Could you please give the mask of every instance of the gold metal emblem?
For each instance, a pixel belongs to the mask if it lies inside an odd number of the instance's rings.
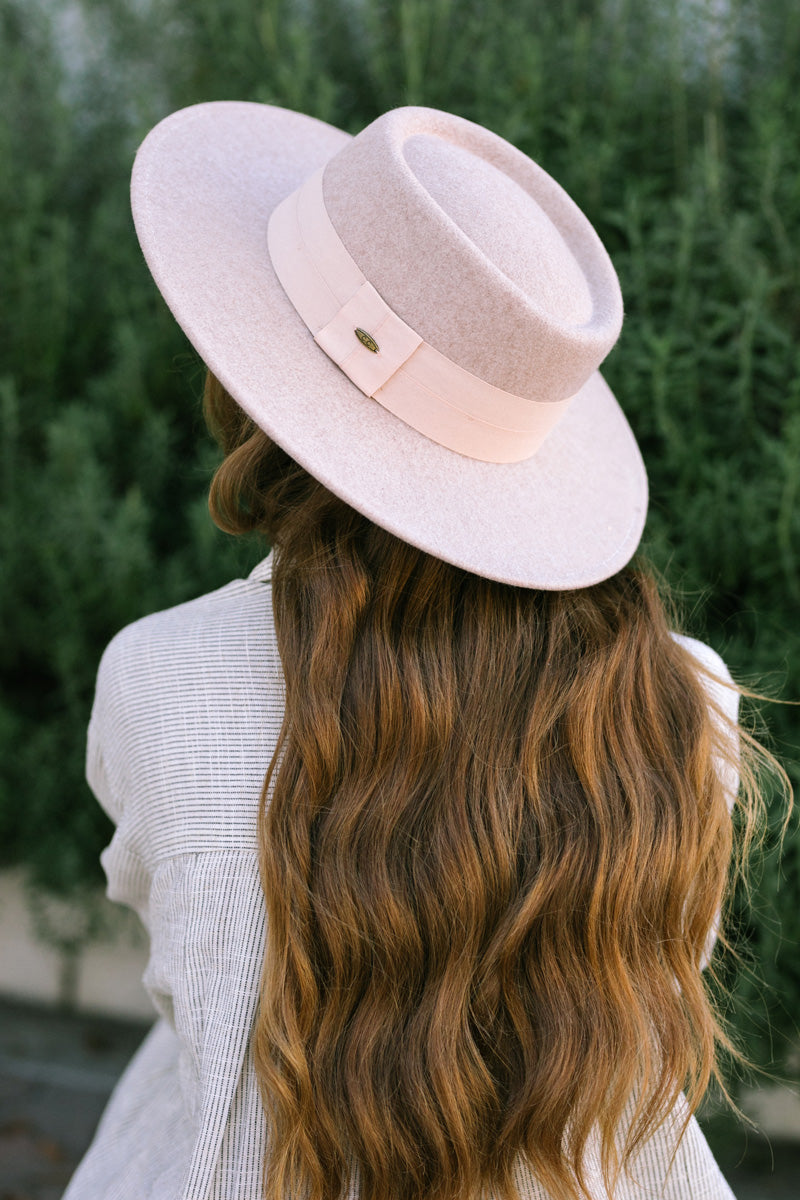
[[[356,328],[354,331],[357,338],[367,349],[374,353],[379,352],[379,347],[375,340],[364,330],[360,328]]]

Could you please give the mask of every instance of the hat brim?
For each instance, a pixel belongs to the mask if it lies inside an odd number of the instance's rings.
[[[647,475],[635,438],[613,394],[599,373],[594,373],[533,457],[510,465],[473,460],[430,441],[363,394],[322,351],[288,299],[274,271],[267,248],[267,224],[273,208],[343,147],[350,135],[307,116],[271,106],[245,102],[213,102],[177,111],[154,128],[139,148],[131,185],[133,219],[145,259],[168,306],[202,359],[239,404],[291,456],[341,499],[401,539],[464,569],[505,583],[556,590],[588,586],[612,575],[628,562],[640,540],[647,509]]]

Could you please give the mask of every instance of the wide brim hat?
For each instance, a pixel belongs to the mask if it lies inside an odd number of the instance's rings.
[[[550,175],[502,138],[462,118],[425,108],[401,108],[385,114],[355,137],[303,114],[252,102],[213,102],[182,109],[160,122],[139,147],[132,178],[132,207],[138,238],[157,286],[188,338],[213,374],[260,427],[334,494],[401,539],[468,571],[510,584],[560,590],[587,586],[609,577],[630,561],[641,537],[647,506],[647,479],[636,441],[620,407],[597,368],[617,338],[622,320],[622,300],[612,263],[588,220]]]

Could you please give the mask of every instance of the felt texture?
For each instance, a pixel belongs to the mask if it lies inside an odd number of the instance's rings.
[[[475,376],[430,346],[391,309],[366,280],[335,231],[324,204],[321,171],[317,171],[274,209],[269,221],[268,246],[272,264],[288,298],[313,335],[315,341],[366,396],[371,397],[430,439],[462,454],[488,462],[516,462],[533,456],[572,398],[539,402],[512,395]]]
[[[454,115],[423,108],[403,108],[386,114],[367,127],[327,165],[322,179],[325,202],[334,227],[358,266],[389,306],[429,344],[477,376],[510,393],[539,401],[560,400],[577,392],[613,346],[622,323],[622,298],[613,265],[590,223],[558,184],[522,153],[492,132]]]
[[[547,174],[502,139],[462,119],[424,109],[394,109],[354,138],[310,117],[270,106],[240,102],[213,102],[178,111],[156,126],[141,145],[132,174],[132,204],[137,233],[156,284],[199,355],[253,419],[320,482],[378,524],[424,550],[475,573],[521,586],[560,589],[587,586],[615,573],[631,558],[641,537],[647,506],[646,474],[635,440],[619,406],[596,368],[618,334],[622,313],[618,284],[607,254],[583,214]],[[549,396],[578,394],[535,454],[521,463],[490,463],[473,460],[428,439],[361,392],[319,347],[274,274],[267,246],[267,227],[272,209],[322,166],[326,207],[340,237],[373,287],[409,325],[443,354],[496,387],[534,399],[544,376]],[[462,151],[478,157],[484,195],[473,195],[476,212],[453,197],[453,178],[466,163]],[[509,241],[529,203],[529,245],[514,267]],[[436,156],[431,137],[446,144],[438,194],[431,195]],[[491,168],[506,178],[497,184],[497,205],[485,194]],[[512,205],[513,219],[494,237],[487,226],[505,223],[501,201]]]

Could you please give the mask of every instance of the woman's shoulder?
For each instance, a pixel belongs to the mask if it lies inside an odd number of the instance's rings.
[[[258,797],[265,767],[264,746],[279,728],[283,710],[282,672],[272,619],[269,559],[247,576],[193,600],[143,618],[123,628],[108,645],[100,663],[87,741],[87,776],[94,793],[117,823],[126,814],[126,835],[142,858],[151,863],[168,831],[181,827],[181,844],[189,845],[192,831],[203,833],[206,807],[218,815],[225,804],[233,805],[232,793]],[[228,832],[242,824],[231,817]]]
[[[171,663],[186,659],[187,663],[202,667],[208,650],[231,653],[238,644],[252,640],[254,634],[265,631],[271,619],[270,583],[272,555],[270,554],[245,578],[235,579],[215,590],[179,604],[147,615],[127,625],[114,636],[104,650],[99,667],[98,680],[115,672],[130,673],[161,671]]]
[[[722,711],[730,721],[736,722],[738,714],[739,693],[727,664],[719,653],[709,645],[695,638],[683,634],[673,633],[672,638],[687,651],[700,669],[698,674],[708,696]]]
[[[106,743],[119,737],[147,735],[152,741],[159,730],[175,739],[177,727],[189,721],[196,727],[204,713],[207,724],[217,719],[222,708],[233,707],[242,718],[251,709],[259,693],[278,691],[282,673],[273,625],[270,580],[270,558],[266,558],[247,578],[235,580],[216,590],[189,601],[142,618],[123,628],[108,644],[99,664],[89,735]]]
[[[673,639],[689,651],[702,667],[728,682],[732,681],[729,670],[723,658],[716,650],[706,643],[696,638],[674,632],[671,635]]]

